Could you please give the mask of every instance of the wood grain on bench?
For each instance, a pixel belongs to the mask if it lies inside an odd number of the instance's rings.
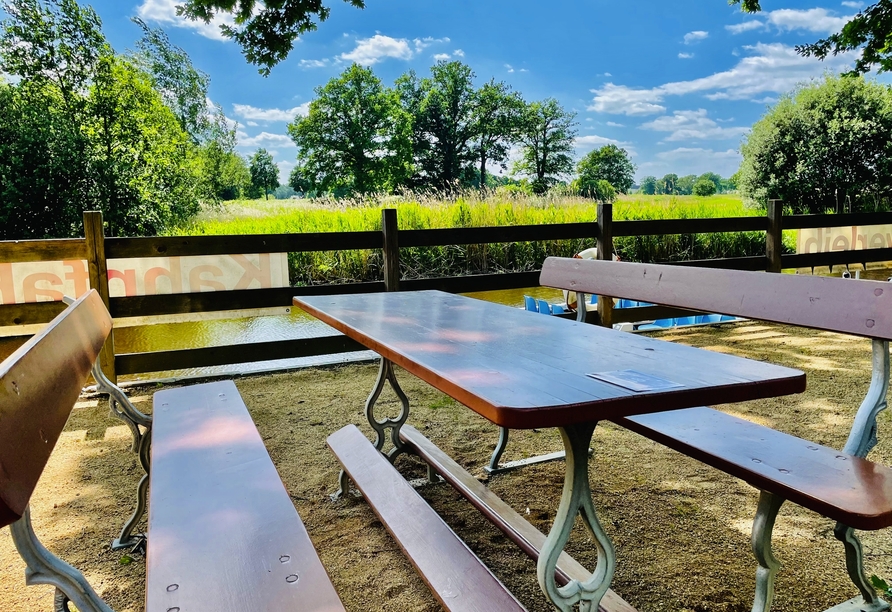
[[[508,537],[534,560],[538,560],[540,552],[547,537],[483,484],[466,471],[451,458],[416,429],[409,425],[403,425],[400,430],[400,438],[410,449],[427,463]],[[588,579],[590,572],[569,555],[562,551],[557,565],[556,574],[557,582],[563,586],[573,579],[583,582]],[[635,612],[634,608],[609,589],[601,601],[599,609],[603,612]]]
[[[0,367],[0,528],[10,524],[22,516],[42,472],[87,378],[91,368],[112,327],[112,322],[97,292],[89,291],[5,360]]]
[[[371,507],[444,608],[451,611],[481,612],[521,611],[525,609],[467,546],[445,523],[355,426],[349,425],[329,436],[328,444]]]
[[[159,391],[154,396],[154,404],[147,569],[146,612],[232,612],[296,610],[318,612],[331,612],[344,610],[240,395],[231,380]]]
[[[713,313],[725,314],[873,338],[892,339],[892,286],[887,282],[863,280],[853,282],[838,278],[804,275],[774,274],[731,270],[549,257],[544,261],[539,283],[545,286],[642,301]]]
[[[616,419],[618,424],[743,480],[760,489],[766,490],[856,529],[873,530],[892,526],[892,469],[851,455],[708,408],[703,407]]]

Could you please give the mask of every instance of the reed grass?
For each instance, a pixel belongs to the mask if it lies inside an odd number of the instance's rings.
[[[593,222],[597,219],[594,201],[576,197],[467,192],[452,197],[408,195],[351,200],[273,200],[235,201],[204,210],[189,226],[177,230],[176,234],[197,235],[303,233],[361,231],[381,231],[381,208],[392,207],[398,209],[398,225],[401,230]],[[404,248],[400,253],[403,278],[413,278],[535,270],[547,256],[569,256],[595,245],[594,239]],[[623,260],[647,262],[756,255],[764,253],[764,232],[737,232],[733,233],[619,237],[614,240],[617,253]],[[696,196],[632,196],[621,196],[614,206],[614,220],[706,218],[764,215],[764,211],[747,207],[736,195]],[[288,254],[293,284],[333,283],[378,280],[382,277],[381,252],[375,251],[333,251]]]

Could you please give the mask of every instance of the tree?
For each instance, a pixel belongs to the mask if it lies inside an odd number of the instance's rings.
[[[262,190],[266,199],[268,199],[269,191],[275,189],[279,184],[279,172],[271,154],[269,154],[264,148],[259,148],[251,158],[250,165],[251,182],[254,187]]]
[[[472,149],[472,143],[478,137],[481,126],[474,113],[478,108],[478,98],[473,85],[474,74],[470,67],[460,62],[439,61],[431,69],[431,77],[416,81],[417,93],[409,90],[413,83],[403,83],[407,91],[402,95],[419,101],[413,123],[420,146],[414,151],[417,168],[424,183],[437,189],[451,191],[470,182],[468,172],[477,158],[477,151]],[[491,142],[483,146],[498,154]],[[498,142],[498,136],[493,136],[494,140]]]
[[[298,163],[292,170],[289,176],[289,184],[296,192],[305,196],[313,190],[314,181],[307,174],[305,168]]]
[[[531,177],[534,193],[543,193],[563,175],[569,174],[573,169],[573,160],[571,154],[576,133],[575,113],[567,111],[552,97],[541,102],[534,102],[528,105],[523,116],[523,126],[519,134],[519,140],[522,144],[521,158],[514,166],[515,172]]]
[[[244,55],[250,63],[260,66],[259,72],[267,77],[271,68],[288,56],[298,36],[317,29],[316,19],[321,22],[328,18],[330,10],[319,0],[225,0],[186,0],[183,5],[177,7],[178,14],[208,23],[218,15],[233,15],[234,25],[220,26],[224,35],[235,40],[241,47]],[[364,0],[344,0],[355,7],[364,8]]]
[[[222,131],[208,108],[208,88],[211,80],[208,75],[194,67],[187,53],[182,49],[172,44],[162,29],[150,28],[141,18],[135,17],[131,20],[142,29],[143,35],[137,42],[137,52],[132,55],[132,61],[152,77],[154,87],[159,91],[165,103],[172,111],[182,127],[197,144],[222,134],[214,133]],[[222,116],[222,109],[218,108],[217,117]]]
[[[656,177],[652,176],[645,176],[641,181],[640,185],[641,193],[645,195],[654,195],[657,190],[657,181]]]
[[[691,195],[693,192],[693,188],[698,179],[696,175],[691,174],[679,177],[676,183],[676,193],[680,195]]]
[[[707,180],[713,183],[715,187],[715,193],[720,193],[724,191],[725,182],[723,178],[715,173],[711,172],[707,172],[699,176],[697,181],[702,180]]]
[[[892,91],[886,86],[865,81],[862,77],[827,77],[818,84],[803,86],[785,96],[757,122],[741,147],[743,158],[739,175],[739,187],[745,196],[763,204],[769,199],[781,199],[797,213],[819,213],[831,210],[841,211],[849,204],[852,211],[870,209],[887,204],[892,193]]]
[[[659,182],[658,187],[658,192],[661,194],[673,195],[678,193],[677,183],[679,179],[677,175],[673,173],[670,173],[665,175]]]
[[[693,186],[693,195],[704,197],[714,195],[716,192],[716,186],[711,180],[700,178]]]
[[[326,85],[315,90],[318,97],[310,103],[309,111],[306,117],[298,118],[287,127],[298,149],[298,163],[303,177],[309,181],[313,189],[331,192],[340,191],[363,194],[390,190],[403,182],[410,172],[410,139],[411,122],[400,107],[398,94],[382,85],[371,69],[354,64],[337,77],[331,79]],[[293,184],[296,191],[307,191]]]
[[[621,193],[627,193],[634,182],[635,167],[628,154],[625,150],[612,144],[608,144],[590,152],[577,164],[577,171],[580,181],[579,185],[581,194],[587,197],[596,197],[598,181],[605,180],[617,191]]]
[[[475,133],[473,140],[472,151],[479,160],[479,187],[484,190],[487,185],[487,175],[486,166],[488,161],[501,164],[504,170],[510,146],[520,127],[525,104],[518,93],[510,91],[510,87],[502,82],[496,83],[494,79],[484,85],[476,92],[472,115]]]
[[[829,55],[835,55],[852,50],[861,49],[855,65],[854,74],[862,74],[868,72],[874,67],[878,67],[880,72],[892,70],[892,0],[881,0],[862,10],[843,26],[840,32],[831,35],[812,44],[796,46],[797,52],[805,56],[813,56],[823,60]],[[761,11],[760,0],[730,0],[731,4],[741,4],[744,11],[751,12]]]

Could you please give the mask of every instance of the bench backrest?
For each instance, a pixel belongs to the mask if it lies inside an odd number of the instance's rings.
[[[0,528],[19,519],[25,511],[32,493],[106,338],[112,328],[112,321],[97,292],[92,289],[59,315],[38,333],[0,364]]]
[[[831,277],[782,274],[693,267],[550,257],[544,262],[540,277],[540,285],[574,291],[642,301],[714,313],[725,314],[887,340],[892,339],[892,283],[862,280],[854,281]]]

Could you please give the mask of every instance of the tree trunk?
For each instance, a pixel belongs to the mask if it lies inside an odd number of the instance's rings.
[[[480,174],[480,183],[479,187],[481,191],[485,190],[486,186],[486,159],[485,155],[481,155]]]

